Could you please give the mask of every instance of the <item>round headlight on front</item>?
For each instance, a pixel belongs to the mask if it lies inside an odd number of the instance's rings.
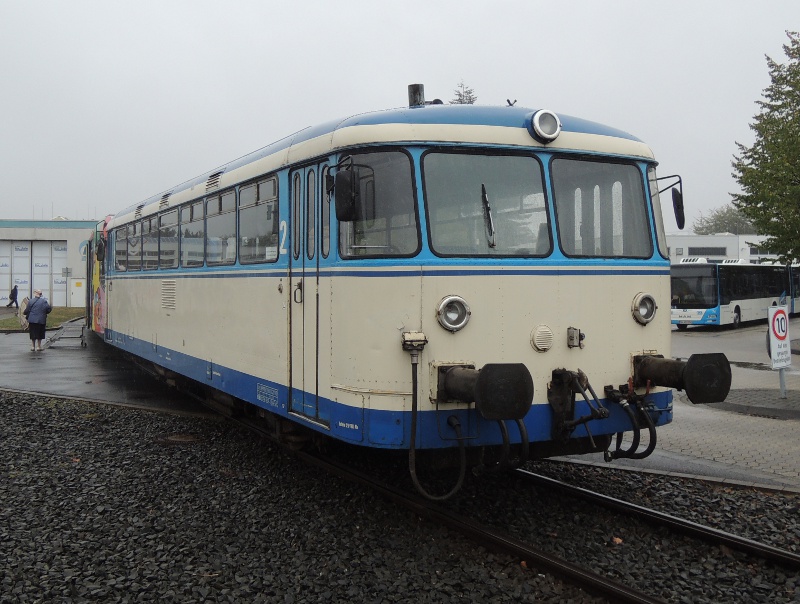
[[[531,125],[536,137],[545,143],[551,142],[559,136],[562,126],[560,120],[556,114],[549,110],[544,109],[535,112],[531,119]]]
[[[459,296],[451,295],[442,299],[437,308],[437,319],[440,325],[449,331],[454,332],[461,330],[469,321],[471,313],[470,309],[465,300]]]
[[[645,325],[652,321],[656,313],[657,305],[652,295],[641,292],[634,297],[632,304],[632,314],[635,320],[642,325]]]

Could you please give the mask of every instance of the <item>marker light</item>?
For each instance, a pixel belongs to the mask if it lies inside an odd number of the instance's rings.
[[[632,304],[632,313],[635,320],[642,325],[645,325],[652,321],[656,313],[657,305],[654,298],[649,294],[641,292],[634,297]]]
[[[543,109],[535,112],[531,119],[531,125],[536,137],[542,142],[546,143],[554,141],[559,135],[561,131],[562,125],[557,115],[552,111]]]
[[[453,332],[461,330],[469,321],[471,314],[470,309],[464,299],[459,296],[451,295],[442,299],[437,308],[437,318],[440,325],[447,330]]]

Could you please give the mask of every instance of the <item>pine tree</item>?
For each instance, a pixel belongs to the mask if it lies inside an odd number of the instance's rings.
[[[756,102],[761,109],[750,126],[756,135],[754,144],[750,147],[737,143],[739,154],[733,157],[733,175],[742,189],[742,193],[733,195],[734,205],[751,221],[758,232],[768,237],[763,246],[786,262],[800,259],[800,33],[787,31],[789,42],[783,49],[788,59],[784,65],[766,57],[772,83],[763,92],[764,100]]]
[[[449,102],[452,104],[474,104],[477,100],[477,96],[475,96],[473,89],[466,86],[462,80],[454,91],[455,97]]]

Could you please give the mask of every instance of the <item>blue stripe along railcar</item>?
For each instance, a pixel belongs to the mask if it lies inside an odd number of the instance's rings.
[[[687,364],[670,360],[670,316],[657,308],[669,308],[670,277],[654,161],[650,148],[629,134],[579,119],[516,107],[449,106],[421,101],[421,87],[409,86],[410,107],[359,115],[305,130],[126,209],[98,226],[92,304],[94,328],[107,342],[155,364],[165,374],[209,387],[214,397],[272,420],[278,432],[319,434],[366,447],[407,450],[416,488],[432,498],[415,477],[416,451],[459,450],[462,476],[469,450],[488,451],[498,467],[530,457],[606,450],[606,458],[649,455],[655,442],[655,427],[672,421],[672,387],[684,388],[695,403],[724,400],[730,384],[730,368],[724,355],[693,356]],[[612,447],[613,434],[633,432],[630,445]],[[637,450],[640,430],[650,430],[651,445]],[[678,221],[682,222],[682,195],[672,188]]]

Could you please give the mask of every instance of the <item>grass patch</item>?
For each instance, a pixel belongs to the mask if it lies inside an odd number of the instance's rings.
[[[47,329],[57,329],[65,322],[78,318],[84,317],[85,313],[85,309],[80,307],[53,307],[53,308],[47,319]],[[22,331],[20,325],[18,317],[14,315],[0,319],[0,330],[11,331],[15,330]]]

